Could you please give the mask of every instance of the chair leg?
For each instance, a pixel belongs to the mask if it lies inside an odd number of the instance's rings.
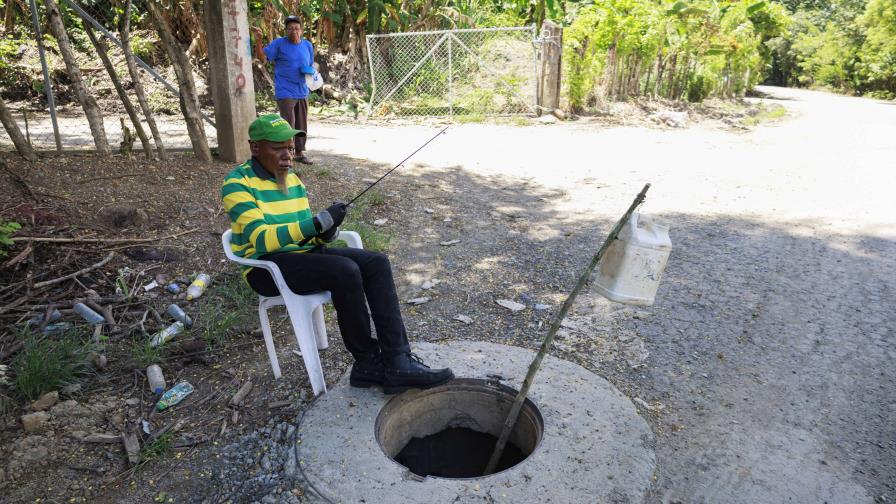
[[[306,306],[286,300],[287,306],[297,343],[300,349],[303,359],[312,387],[313,394],[316,396],[326,391],[326,383],[317,349],[317,345],[312,318],[312,311]]]
[[[281,377],[281,371],[275,349],[267,310],[263,302],[259,302],[259,306],[258,310],[260,322],[265,344],[274,375],[276,380]]]
[[[315,309],[312,316],[316,341],[318,350],[322,350],[328,348],[329,344],[328,343],[327,332],[325,323],[324,310],[323,305],[319,305]]]

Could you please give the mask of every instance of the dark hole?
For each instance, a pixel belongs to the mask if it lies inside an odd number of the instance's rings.
[[[482,476],[497,441],[496,437],[489,434],[462,427],[453,427],[422,438],[413,437],[394,459],[417,475],[451,478],[469,478]],[[495,473],[511,467],[526,459],[526,455],[515,445],[508,443],[496,468]]]

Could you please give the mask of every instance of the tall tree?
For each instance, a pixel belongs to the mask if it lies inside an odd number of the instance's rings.
[[[104,40],[99,39],[94,32],[89,23],[85,23],[84,28],[104,66],[128,115],[143,146],[144,153],[149,160],[154,158],[152,145],[149,140],[143,128],[139,118],[130,100],[108,55],[108,47]]]
[[[167,156],[160,133],[158,129],[151,109],[148,103],[130,44],[130,18],[133,4],[131,0],[126,0],[125,8],[120,24],[120,31],[122,48],[135,93],[148,126],[153,136],[160,160],[166,160]]]
[[[36,154],[21,132],[18,126],[15,122],[10,112],[1,96],[0,98],[0,120],[20,155],[29,161],[34,161],[38,158]]]
[[[192,75],[192,67],[183,49],[173,34],[166,18],[161,12],[155,0],[148,0],[144,3],[153,20],[177,76],[179,87],[180,106],[185,120],[195,156],[202,162],[211,162],[211,155],[204,129],[202,117],[194,81]]]
[[[82,78],[68,35],[64,26],[59,8],[54,0],[44,0],[48,15],[50,28],[57,40],[61,55],[67,69],[68,75],[80,104],[85,112],[97,151],[103,155],[107,155],[111,152],[104,127],[102,114],[94,98],[87,90]]]

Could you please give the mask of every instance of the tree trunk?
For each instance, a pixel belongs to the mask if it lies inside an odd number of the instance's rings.
[[[197,95],[192,75],[192,68],[183,50],[171,31],[170,27],[156,4],[154,0],[147,0],[145,4],[148,11],[154,20],[163,45],[171,61],[178,79],[180,96],[180,106],[185,119],[194,154],[202,163],[212,161],[204,129]]]
[[[82,79],[81,73],[72,50],[69,39],[62,20],[58,5],[52,0],[44,0],[47,10],[50,28],[57,40],[61,55],[66,66],[68,74],[79,101],[86,115],[94,140],[97,151],[102,155],[110,155],[110,148],[104,128],[102,115],[93,96],[88,93]]]
[[[655,98],[660,95],[661,89],[661,85],[663,81],[663,74],[665,67],[665,62],[662,56],[662,51],[660,50],[657,56],[657,74],[656,79],[654,83],[653,96]]]
[[[129,72],[137,99],[153,137],[160,160],[167,160],[167,154],[164,148],[163,142],[147,100],[141,81],[133,54],[130,47],[130,24],[129,24],[132,5],[132,0],[127,0],[120,30],[122,48],[124,53]]]
[[[141,142],[147,159],[154,160],[153,148],[140,122],[140,120],[131,102],[107,53],[108,48],[104,41],[97,38],[89,23],[85,22],[84,29],[102,62],[130,119]]]
[[[678,55],[677,53],[672,56],[669,71],[668,70],[669,79],[667,89],[664,97],[670,99],[674,96],[674,92],[675,78],[677,74],[677,63]]]
[[[13,0],[6,0],[6,7],[4,17],[4,33],[8,34],[11,33],[14,28],[15,16],[15,12],[16,2]]]
[[[4,102],[0,96],[0,119],[6,131],[20,155],[29,161],[37,161],[37,156],[35,152],[22,134],[18,126],[15,122],[9,110],[6,106]]]

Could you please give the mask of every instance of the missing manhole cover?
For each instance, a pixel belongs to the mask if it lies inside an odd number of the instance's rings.
[[[476,379],[458,379],[446,385],[415,394],[404,394],[389,401],[381,410],[375,424],[376,438],[386,455],[419,476],[433,476],[447,478],[470,478],[481,477],[517,391],[509,387]],[[507,448],[495,472],[500,472],[516,465],[533,453],[542,439],[544,424],[540,413],[534,403],[527,399],[522,408],[518,422],[509,440]]]

